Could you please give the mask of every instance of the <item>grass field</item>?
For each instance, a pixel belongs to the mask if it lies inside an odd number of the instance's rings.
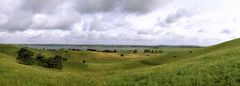
[[[59,70],[46,68],[40,66],[32,65],[21,65],[16,62],[16,52],[20,47],[17,45],[8,45],[0,44],[0,86],[97,86],[104,86],[108,85],[113,86],[146,86],[144,85],[153,86],[221,86],[239,86],[240,84],[240,39],[237,39],[205,48],[162,48],[163,53],[141,53],[143,52],[135,53],[131,53],[127,54],[123,57],[120,56],[121,53],[106,53],[102,52],[80,51],[47,51],[37,50],[33,49],[35,54],[42,53],[47,56],[60,55],[64,55],[69,57],[68,61],[63,63],[63,70]],[[86,64],[81,62],[86,59]],[[190,50],[193,53],[189,53]]]

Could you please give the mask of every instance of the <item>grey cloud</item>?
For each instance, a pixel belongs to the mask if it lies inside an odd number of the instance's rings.
[[[71,9],[67,8],[59,9],[60,6],[65,7],[62,5],[67,5],[70,3],[66,3],[69,1],[49,0],[22,0],[14,1],[16,0],[11,0],[9,1],[0,1],[3,5],[0,4],[0,18],[4,18],[0,21],[0,31],[10,31],[8,32],[16,31],[20,31],[30,29],[55,29],[66,30],[70,28],[73,23],[78,21],[79,19],[80,21],[79,14],[76,12],[71,11]],[[44,16],[35,16],[40,14]]]
[[[81,13],[89,13],[104,12],[108,12],[114,9],[114,8],[116,1],[117,0],[76,0],[75,4],[76,10],[80,12]]]
[[[112,29],[108,27],[110,26],[106,25],[108,24],[101,21],[97,21],[99,20],[95,21],[94,21],[90,24],[89,31],[105,31],[109,29]]]
[[[67,14],[54,14],[50,15],[44,14],[35,14],[32,19],[32,23],[30,28],[35,29],[54,29],[65,30],[69,30],[72,25],[76,22],[80,21],[81,19],[77,16],[73,14],[71,16],[71,13]]]
[[[159,3],[163,3],[163,0],[122,0],[123,2],[122,1],[123,5],[123,11],[128,12],[144,13],[154,10],[158,5],[163,5]]]
[[[20,5],[21,7],[22,2],[19,0],[18,1],[12,0],[2,0],[0,4],[0,14],[1,18],[0,31],[5,31],[22,30],[28,27],[28,26],[31,22],[31,13],[26,11],[19,10]]]
[[[142,29],[143,30],[139,30],[135,31],[138,33],[136,34],[143,35],[155,35],[161,32],[157,31],[155,31],[149,28],[149,29],[144,30]]]
[[[21,9],[24,10],[30,11],[34,13],[47,13],[52,12],[56,10],[58,6],[62,5],[64,2],[65,1],[60,0],[62,1],[58,0],[23,0],[22,2]]]
[[[177,9],[177,12],[173,14],[169,14],[165,20],[165,21],[167,24],[171,24],[176,22],[180,19],[184,17],[189,17],[193,15],[193,12],[183,9],[179,9],[178,11]]]
[[[86,32],[86,30],[89,31],[103,31],[114,30],[120,28],[127,28],[131,25],[124,19],[126,17],[121,15],[123,14],[106,13],[103,13],[99,15],[96,15],[93,17],[88,18],[90,17],[87,18],[90,19],[90,22],[86,24],[87,23],[83,24],[83,28]],[[85,17],[83,20],[86,20],[82,22],[87,22],[86,19]]]
[[[225,29],[223,30],[219,33],[229,34],[232,32],[228,29]]]
[[[1,15],[5,15],[7,16],[2,16],[6,21],[0,21],[0,31],[15,31],[31,29],[53,29],[68,30],[75,23],[80,21],[82,20],[78,17],[87,14],[85,15],[93,16],[93,14],[100,13],[111,13],[113,14],[107,16],[112,19],[110,19],[97,21],[91,23],[88,28],[93,31],[94,30],[98,31],[103,30],[111,29],[116,28],[113,26],[119,27],[130,26],[126,24],[128,23],[112,20],[117,16],[111,16],[111,15],[115,15],[115,10],[119,11],[120,12],[116,14],[131,13],[146,13],[151,11],[155,8],[157,7],[159,2],[164,1],[162,0],[60,0],[62,1],[56,0],[20,0],[16,1],[14,0],[10,0],[9,3],[5,1],[0,1],[6,5],[0,5],[0,17]],[[40,16],[40,18],[36,18],[36,15],[37,15],[41,14],[45,16]],[[64,5],[69,5],[70,7],[69,9],[64,7],[66,6]],[[61,8],[63,9],[58,9]]]
[[[31,13],[22,11],[15,11],[19,14],[12,14],[8,15],[8,19],[7,19],[8,21],[4,24],[0,25],[0,31],[5,31],[3,30],[11,31],[20,30],[24,30],[28,28],[31,23]]]
[[[80,12],[81,13],[93,13],[104,12],[108,12],[117,10],[122,12],[133,13],[146,13],[151,11],[155,9],[161,3],[163,3],[163,0],[77,0],[76,4],[76,10]]]
[[[205,33],[206,31],[204,29],[200,29],[196,32],[201,33]]]

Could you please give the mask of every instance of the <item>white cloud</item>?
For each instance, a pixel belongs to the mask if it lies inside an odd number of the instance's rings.
[[[235,38],[240,37],[240,11],[236,8],[240,8],[240,1],[238,0],[184,0],[124,0],[118,1],[120,0],[87,0],[43,0],[2,0],[0,3],[0,38],[2,43],[64,43],[75,44],[79,43],[84,44],[88,43],[93,44],[101,43],[102,44],[152,44],[156,45],[163,44],[187,44],[206,45],[210,45]]]

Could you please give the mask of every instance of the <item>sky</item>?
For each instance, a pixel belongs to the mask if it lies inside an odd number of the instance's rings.
[[[212,45],[240,37],[240,0],[0,0],[0,43],[23,44],[103,44],[126,45],[196,45],[207,46]]]

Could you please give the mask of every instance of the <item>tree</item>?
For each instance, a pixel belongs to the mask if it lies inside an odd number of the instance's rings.
[[[194,51],[189,51],[189,53],[192,53]]]
[[[35,59],[36,62],[39,63],[44,59],[44,55],[40,54],[38,54]]]
[[[47,60],[49,59],[45,58],[45,56],[41,54],[38,54],[35,59],[35,60],[39,66],[40,66],[48,67]]]
[[[151,53],[154,53],[154,51],[153,49]]]
[[[157,49],[156,51],[155,49],[155,53],[158,53]]]
[[[163,53],[163,50],[159,50],[159,53]]]
[[[123,57],[125,55],[123,54],[119,55]]]
[[[115,48],[113,52],[116,53],[117,53],[117,50]]]
[[[54,56],[56,57],[52,57],[48,58],[47,63],[49,68],[55,68],[61,70],[63,68],[62,61],[62,57],[60,56]]]
[[[17,55],[18,55],[16,59],[18,63],[28,65],[32,65],[34,63],[33,52],[29,50],[26,48],[21,48],[21,49],[17,51]]]
[[[138,52],[136,48],[133,52],[133,53],[137,53]]]

